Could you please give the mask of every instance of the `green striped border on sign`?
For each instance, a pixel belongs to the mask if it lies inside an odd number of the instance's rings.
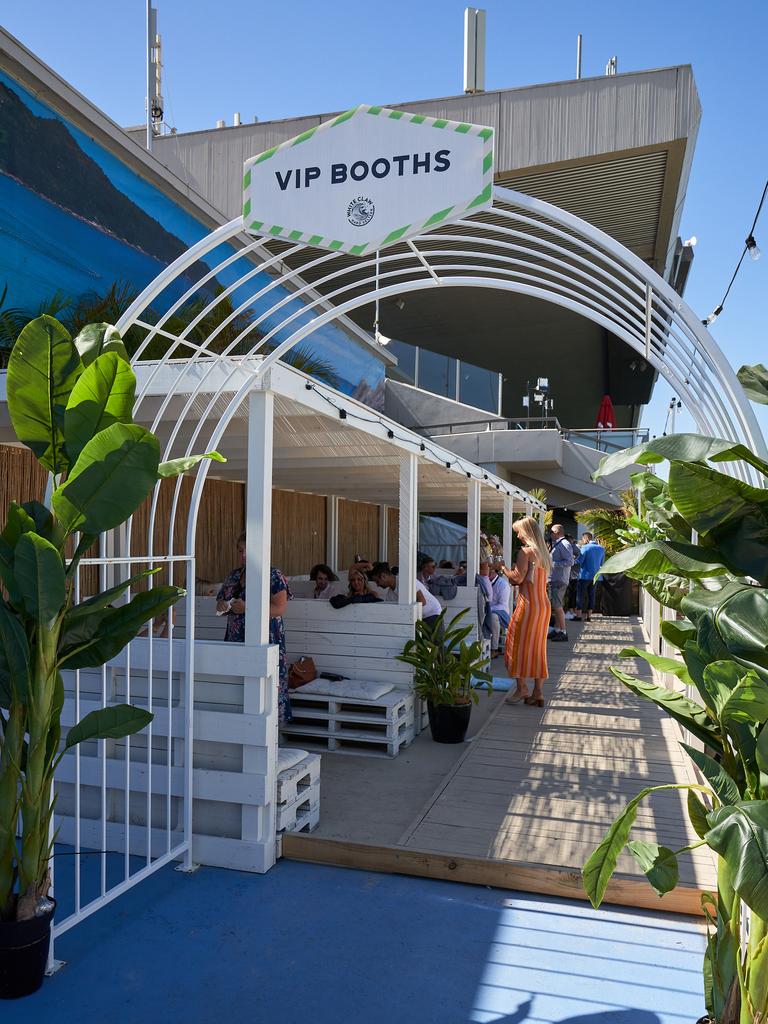
[[[492,204],[493,184],[493,158],[494,132],[492,128],[385,108],[380,106],[362,104],[312,128],[246,161],[243,180],[244,199],[243,206],[243,223],[248,232],[271,236],[335,251],[344,251],[355,256],[361,256],[416,236],[438,224],[458,220],[466,213],[475,212]],[[478,136],[484,143],[482,167],[482,187],[477,196],[464,203],[435,211],[419,223],[402,225],[381,239],[362,245],[336,239],[328,239],[313,233],[281,225],[271,225],[259,220],[249,220],[252,209],[252,200],[248,193],[251,183],[251,168],[268,160],[277,153],[307,141],[320,131],[331,130],[355,117],[366,113],[416,125],[427,125],[443,131]]]

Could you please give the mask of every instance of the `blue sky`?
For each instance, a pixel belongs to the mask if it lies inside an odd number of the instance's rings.
[[[607,58],[617,54],[619,72],[691,62],[703,106],[703,119],[681,227],[682,237],[697,236],[696,259],[685,298],[703,318],[719,302],[739,255],[768,172],[768,4],[763,0],[644,0],[643,4],[553,0],[545,5],[493,0],[486,3],[488,40],[487,89],[573,78],[576,35],[584,35],[583,75],[602,75]],[[464,0],[388,0],[388,4],[346,0],[322,3],[295,0],[281,4],[221,0],[215,5],[197,0],[156,0],[164,49],[166,119],[181,131],[212,127],[219,117],[231,123],[233,111],[264,120],[349,107],[360,102],[391,103],[461,92]],[[2,25],[121,125],[136,124],[144,119],[144,0],[79,0],[79,4],[29,0],[4,9]],[[765,301],[768,289],[768,207],[755,234],[766,255],[758,264],[746,259],[713,335],[732,363],[768,361]],[[643,421],[660,433],[671,391],[660,381]],[[768,406],[757,412],[768,435]],[[681,416],[677,429],[691,426],[687,416]]]

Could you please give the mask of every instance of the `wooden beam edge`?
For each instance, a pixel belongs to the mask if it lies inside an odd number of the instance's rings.
[[[370,871],[407,875],[481,885],[570,899],[587,900],[579,871],[545,866],[446,854],[387,846],[376,846],[321,838],[299,833],[285,833],[282,837],[282,856],[287,859]],[[703,890],[693,886],[679,886],[662,898],[657,897],[646,881],[625,876],[614,876],[607,888],[604,903],[640,909],[688,915],[702,916],[701,897]]]

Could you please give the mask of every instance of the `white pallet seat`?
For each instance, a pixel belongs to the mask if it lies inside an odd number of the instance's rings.
[[[278,807],[293,803],[311,789],[316,788],[319,796],[319,788],[321,765],[321,759],[319,755],[300,750],[294,751],[281,748],[286,754],[295,753],[303,755],[300,760],[286,769],[280,770],[277,782],[277,801]]]

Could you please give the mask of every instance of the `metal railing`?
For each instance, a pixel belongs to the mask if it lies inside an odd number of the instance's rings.
[[[459,434],[491,431],[555,429],[561,433],[563,429],[556,417],[543,417],[515,418],[511,419],[494,417],[485,419],[448,423],[424,425],[417,427],[418,431],[426,436],[435,437],[448,434]]]
[[[629,428],[595,429],[567,429],[562,432],[564,439],[589,447],[601,452],[612,453],[643,443],[649,439],[649,428]]]
[[[420,433],[433,438],[448,435],[495,431],[526,430],[556,430],[565,439],[601,452],[613,453],[649,440],[649,428],[613,428],[577,429],[563,428],[556,417],[531,417],[516,419],[502,419],[498,418],[425,425],[418,428]]]

